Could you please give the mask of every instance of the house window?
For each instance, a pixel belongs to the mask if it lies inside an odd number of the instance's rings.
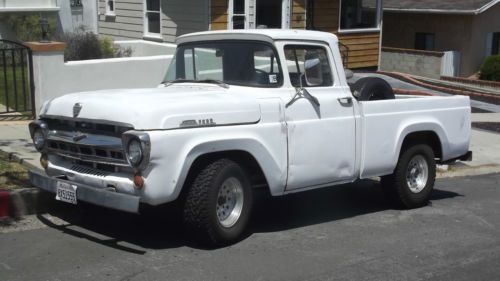
[[[146,0],[145,7],[145,34],[151,36],[159,37],[161,32],[161,0]]]
[[[380,0],[341,0],[340,30],[341,29],[347,30],[352,29],[364,29],[379,28],[380,16],[381,4]]]
[[[115,0],[106,0],[106,15],[115,15]]]
[[[435,43],[434,45],[435,39],[435,34],[431,33],[416,33],[415,38],[415,49],[420,50],[434,50],[435,48]]]
[[[233,0],[232,5],[233,3],[232,28],[233,29],[244,29],[245,27],[246,16],[245,13],[245,0]]]
[[[499,55],[500,53],[500,32],[495,32],[497,33],[493,33],[492,40],[492,47],[491,54],[494,55]]]

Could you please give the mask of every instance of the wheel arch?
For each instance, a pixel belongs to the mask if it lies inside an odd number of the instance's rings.
[[[231,160],[240,165],[243,169],[248,175],[254,175],[253,177],[249,176],[249,179],[252,186],[268,185],[266,177],[260,165],[256,159],[250,152],[243,150],[223,150],[225,151],[210,152],[200,155],[194,160],[189,169],[185,182],[186,183],[193,179],[197,172],[210,163],[219,159],[223,159],[223,158]]]
[[[286,180],[286,163],[279,163],[283,160],[277,155],[273,155],[266,147],[266,145],[254,139],[238,139],[236,140],[224,140],[201,143],[193,147],[189,150],[182,166],[181,172],[178,177],[176,185],[177,194],[182,196],[184,188],[199,170],[209,163],[218,159],[227,158],[241,165],[244,170],[248,173],[252,186],[266,186],[271,194],[276,195],[282,194]]]
[[[441,138],[437,132],[433,130],[420,130],[418,131],[413,131],[407,132],[401,142],[397,155],[398,157],[409,147],[414,144],[426,144],[430,146],[433,150],[435,154],[435,158],[442,159],[443,157],[443,142]]]

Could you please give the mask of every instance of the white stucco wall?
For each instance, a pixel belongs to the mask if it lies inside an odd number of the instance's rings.
[[[70,93],[77,92],[100,90],[106,89],[155,87],[161,84],[173,55],[108,59],[64,62],[62,52],[47,52],[45,53],[34,53],[33,61],[35,86],[35,102],[37,114],[39,113],[40,107],[44,101]]]
[[[85,30],[90,31],[96,34],[98,31],[97,26],[98,14],[97,4],[96,0],[81,0],[83,6],[79,7],[70,7],[70,0],[66,0],[62,1],[57,1],[60,8],[59,14],[60,22],[61,27],[64,32],[72,32],[81,26],[85,26]]]
[[[162,43],[154,42],[143,40],[125,40],[121,41],[114,41],[115,44],[121,47],[128,48],[130,47],[132,50],[132,57],[145,56],[169,55],[174,54],[176,48],[176,44],[166,43]]]

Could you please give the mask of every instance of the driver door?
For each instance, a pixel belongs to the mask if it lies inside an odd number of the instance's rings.
[[[286,60],[286,66],[292,85],[297,88],[303,87],[310,95],[297,95],[286,106],[285,113],[288,130],[288,166],[287,191],[354,179],[355,169],[355,122],[354,111],[350,93],[338,85],[338,77],[336,72],[332,71],[333,59],[328,47],[323,45],[309,44],[299,45],[285,45],[284,49]],[[314,98],[319,102],[318,106]],[[304,75],[306,71],[308,75]]]

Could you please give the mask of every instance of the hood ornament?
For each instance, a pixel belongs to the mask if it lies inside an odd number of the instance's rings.
[[[72,138],[74,142],[78,142],[83,139],[87,137],[87,135],[83,134],[80,132],[76,132],[73,136],[73,138]]]
[[[77,115],[79,115],[82,108],[82,105],[79,103],[75,103],[73,107],[73,117],[75,118],[79,116]]]

